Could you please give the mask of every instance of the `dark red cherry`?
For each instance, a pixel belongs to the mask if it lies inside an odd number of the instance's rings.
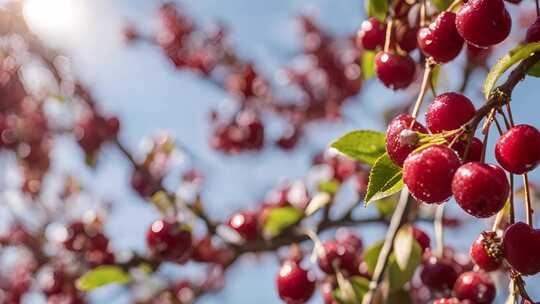
[[[383,46],[385,42],[386,30],[386,25],[375,18],[373,16],[367,20],[363,21],[357,35],[357,46],[364,49],[369,50],[374,50]]]
[[[239,212],[232,215],[228,222],[228,226],[234,230],[242,237],[246,240],[253,240],[257,238],[259,234],[258,225],[258,215],[254,212]]]
[[[526,35],[525,42],[528,43],[540,42],[540,17],[537,17],[537,18],[533,24],[528,28]]]
[[[279,297],[284,301],[289,304],[305,303],[310,299],[314,292],[315,288],[315,279],[311,273],[302,268],[296,263],[288,261],[281,266],[276,281]]]
[[[425,286],[434,291],[443,291],[451,289],[453,287],[458,275],[455,269],[450,262],[444,261],[446,260],[436,258],[435,256],[430,256],[423,264],[422,269],[420,273],[420,277]]]
[[[466,52],[467,56],[467,59],[472,63],[478,65],[485,65],[488,58],[491,54],[492,52],[492,48],[482,48],[469,44],[467,44]]]
[[[336,239],[339,244],[350,247],[358,253],[362,251],[363,249],[363,243],[361,238],[357,235],[351,231],[347,230],[341,230],[340,228],[336,234]]]
[[[346,275],[353,275],[358,273],[359,265],[360,262],[358,252],[351,246],[337,242],[337,241],[325,241],[323,245],[325,252],[325,254],[319,257],[319,267],[325,272],[329,274],[334,274],[337,268]]]
[[[435,20],[427,27],[422,28],[418,31],[417,38],[419,47],[426,56],[431,57],[436,61],[440,63],[445,63],[451,61],[459,55],[464,43],[463,38],[458,34],[455,21],[456,17],[455,13],[445,11],[439,14]]]
[[[478,47],[488,47],[499,43],[506,39],[510,32],[512,23],[510,15],[506,9],[503,0],[468,0],[457,13],[456,22],[456,26],[459,33],[467,42]]]
[[[506,176],[503,170],[499,166],[477,162],[470,162],[461,166],[455,174],[452,183],[452,191],[456,201],[460,207],[468,213],[479,218],[484,218],[492,216],[502,209],[504,206],[510,190],[509,184]]]
[[[167,218],[154,221],[147,233],[147,244],[151,252],[159,257],[164,259],[181,263],[186,262],[190,255],[192,250],[192,237],[190,228],[174,219]]]
[[[502,240],[497,236],[496,232],[492,231],[483,231],[478,237],[472,245],[470,249],[470,254],[471,258],[475,264],[485,271],[494,271],[500,268],[502,261],[503,253],[502,244]]]
[[[453,150],[443,145],[434,145],[415,153],[411,153],[404,162],[403,171],[403,179],[405,183],[414,197],[419,200],[428,203],[440,203],[444,202],[450,198],[452,194],[452,178],[461,163],[457,153]]]
[[[427,133],[427,130],[419,123],[415,121],[413,125],[414,118],[407,114],[401,114],[393,119],[390,123],[387,130],[387,138],[386,149],[392,161],[399,166],[403,166],[403,163],[407,157],[418,145],[411,131],[423,133]],[[412,138],[412,140],[408,140]]]
[[[400,48],[401,49],[406,52],[410,52],[416,49],[418,46],[417,38],[417,34],[419,29],[417,27],[401,26],[396,31],[396,39]]]
[[[465,272],[459,276],[455,283],[453,291],[456,297],[461,300],[469,300],[477,304],[488,304],[493,303],[496,295],[496,289],[494,284],[490,277],[485,272]]]
[[[513,224],[506,229],[503,239],[503,245],[504,255],[508,263],[517,271],[525,275],[533,275],[540,272],[540,229],[533,229],[525,223],[520,222]]]
[[[375,70],[378,77],[385,86],[394,90],[404,89],[412,83],[415,76],[416,64],[409,55],[404,56],[388,52],[380,51],[375,58]]]
[[[503,168],[512,173],[517,174],[522,174],[535,169],[540,162],[540,132],[533,126],[522,124],[513,127],[500,137],[495,146],[495,155],[497,160]]]
[[[413,227],[413,235],[415,239],[421,247],[424,252],[426,251],[426,249],[430,248],[430,237],[422,230],[416,227]]]
[[[457,129],[470,120],[475,114],[475,108],[471,101],[465,96],[458,93],[448,92],[437,96],[430,105],[426,113],[426,127],[433,133],[438,133]]]
[[[483,149],[483,144],[481,140],[475,137],[473,137],[471,141],[468,153],[467,159],[464,159],[466,147],[467,147],[467,140],[459,140],[454,143],[452,147],[459,155],[464,163],[471,162],[477,162],[481,160]]]

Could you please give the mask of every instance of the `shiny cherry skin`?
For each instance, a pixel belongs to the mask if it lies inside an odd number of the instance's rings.
[[[503,251],[502,246],[502,240],[498,237],[496,232],[492,231],[483,231],[471,246],[470,251],[470,255],[473,262],[479,267],[483,270],[488,272],[498,270],[502,264]]]
[[[420,276],[421,280],[425,286],[434,291],[443,291],[451,289],[453,287],[458,275],[454,267],[448,262],[442,259],[439,259],[434,256],[430,256],[423,264],[422,271],[421,269]]]
[[[353,275],[358,273],[360,261],[356,251],[354,247],[332,240],[324,242],[323,246],[325,251],[325,254],[319,257],[318,264],[322,271],[329,274],[334,274],[337,268],[346,275]]]
[[[419,200],[428,203],[441,203],[446,201],[452,196],[452,178],[461,163],[457,153],[453,150],[443,145],[434,145],[415,153],[411,153],[404,162],[403,171],[403,180],[414,197]]]
[[[540,272],[540,229],[534,229],[522,222],[514,223],[506,229],[503,239],[503,247],[504,255],[508,263],[517,271],[524,275],[533,275]]]
[[[466,272],[460,275],[456,281],[453,291],[456,297],[461,300],[469,300],[477,304],[488,304],[493,303],[496,295],[496,289],[494,284],[490,277],[485,272],[474,272]]]
[[[426,113],[426,127],[433,133],[438,133],[457,129],[470,120],[475,114],[475,108],[471,101],[465,96],[461,94],[452,92],[448,92],[437,96],[430,105]]]
[[[231,216],[228,222],[228,226],[237,232],[240,236],[246,240],[252,240],[257,239],[259,234],[258,223],[258,217],[257,213],[253,212],[237,212]]]
[[[522,174],[534,170],[540,162],[540,131],[534,127],[526,124],[521,124],[513,127],[500,137],[495,146],[495,155],[497,160],[502,167],[508,171],[515,174]]]
[[[492,216],[503,208],[508,197],[510,188],[505,172],[499,166],[477,162],[470,162],[461,166],[455,174],[452,183],[452,192],[458,205],[469,214],[479,218],[484,218]]]
[[[526,33],[525,43],[529,43],[540,42],[540,17],[537,17],[537,18],[533,24],[529,27]]]
[[[478,47],[488,47],[499,43],[506,39],[510,32],[512,23],[510,15],[506,9],[503,0],[468,0],[457,13],[456,22],[456,26],[459,33],[467,42]]]
[[[298,304],[307,302],[313,295],[315,288],[315,280],[311,273],[301,267],[296,263],[287,260],[281,267],[276,279],[276,281],[279,297],[288,304]]]
[[[439,14],[435,20],[427,27],[421,28],[418,32],[417,36],[418,44],[421,50],[426,56],[431,57],[438,63],[445,63],[452,60],[458,56],[463,46],[464,42],[463,38],[458,34],[455,21],[456,17],[455,13],[445,11]]]
[[[414,80],[416,68],[416,64],[408,54],[404,56],[388,52],[380,51],[375,58],[375,72],[378,77],[385,86],[394,90],[404,89],[410,85]]]
[[[461,302],[456,298],[442,298],[434,300],[433,304],[461,304]]]
[[[381,22],[377,19],[372,17],[364,21],[363,21],[357,35],[357,46],[366,50],[375,50],[382,47],[385,44],[386,28],[385,24]]]
[[[388,126],[387,133],[387,138],[386,149],[392,161],[397,165],[401,167],[409,154],[419,146],[414,140],[408,140],[402,136],[413,131],[423,133],[427,133],[426,128],[418,122],[414,121],[413,117],[407,114],[401,114],[393,119]],[[402,132],[408,130],[404,133]]]
[[[163,219],[159,219],[152,223],[147,233],[147,244],[151,252],[157,256],[163,259],[180,263],[184,263],[189,259],[192,249],[192,239],[191,230],[185,225],[172,218],[167,218]]]

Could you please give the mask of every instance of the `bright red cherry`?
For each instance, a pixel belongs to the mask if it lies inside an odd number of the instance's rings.
[[[451,12],[442,12],[437,16],[436,20],[427,27],[425,27],[419,30],[417,36],[418,44],[423,53],[427,56],[433,57],[434,60],[440,63],[445,63],[451,61],[459,55],[464,43],[463,38],[457,33],[455,20],[456,18],[456,14]]]
[[[535,169],[540,162],[540,132],[533,126],[522,124],[513,127],[500,137],[495,146],[495,155],[497,160],[503,168],[512,173],[517,174],[522,174]]]
[[[367,20],[363,21],[357,35],[357,46],[363,48],[367,50],[374,50],[378,48],[383,46],[385,42],[386,30],[386,26],[374,17],[372,17]]]
[[[533,24],[528,28],[526,35],[525,42],[528,43],[540,42],[540,17],[537,17],[537,18]]]
[[[457,13],[456,22],[456,26],[459,33],[467,42],[478,47],[486,47],[500,43],[507,38],[510,32],[512,23],[510,15],[506,9],[503,0],[468,0]]]
[[[411,131],[414,131],[422,133],[427,133],[427,130],[419,123],[415,121],[413,125],[414,118],[407,114],[401,114],[393,119],[390,123],[387,130],[387,138],[386,149],[392,161],[399,166],[403,166],[403,163],[407,157],[413,150],[417,148],[417,144],[416,140],[407,140],[415,134],[410,135]]]
[[[471,101],[465,96],[458,93],[448,92],[437,96],[430,105],[426,113],[426,127],[433,133],[438,133],[457,129],[470,120],[475,114],[475,108]]]
[[[336,272],[336,268],[343,272],[346,275],[353,275],[358,273],[359,265],[360,262],[358,253],[353,247],[346,244],[342,244],[336,241],[326,241],[323,245],[325,252],[325,254],[319,257],[318,263],[320,268],[326,273],[330,274],[334,274]]]
[[[380,51],[375,58],[375,70],[378,77],[386,87],[396,90],[403,89],[409,86],[414,80],[416,65],[410,56],[403,56],[389,52]]]
[[[433,145],[419,152],[410,154],[404,162],[403,171],[403,179],[405,183],[414,197],[419,200],[428,203],[442,203],[449,199],[452,194],[452,178],[461,163],[457,153],[453,150],[443,145]]]
[[[416,227],[413,227],[413,235],[415,239],[421,247],[424,253],[426,250],[426,249],[430,248],[430,237],[422,230]]]
[[[479,218],[484,218],[492,216],[502,209],[504,206],[510,190],[509,184],[504,171],[499,166],[477,162],[470,162],[461,166],[455,174],[452,183],[452,191],[459,206],[468,213]]]
[[[170,218],[157,220],[152,223],[147,233],[147,244],[151,252],[159,257],[164,259],[181,263],[186,262],[191,253],[192,247],[192,239],[191,230],[184,224]]]
[[[258,225],[258,215],[254,212],[239,212],[232,215],[228,222],[228,226],[234,230],[242,237],[246,240],[253,240],[257,238],[259,234]]]
[[[534,229],[522,222],[518,222],[509,226],[505,232],[503,239],[503,245],[504,255],[509,264],[517,271],[525,275],[533,275],[540,272],[540,229]]]
[[[490,277],[486,273],[480,272],[466,272],[461,274],[455,283],[453,291],[456,297],[461,300],[469,300],[477,304],[488,304],[493,303],[496,295],[496,289],[494,284]]]
[[[443,291],[451,289],[453,287],[458,275],[455,269],[452,264],[444,260],[436,258],[435,256],[431,256],[423,263],[423,267],[420,273],[420,277],[425,286],[432,290],[437,291]]]
[[[485,271],[494,271],[500,268],[502,261],[503,254],[502,243],[501,239],[497,236],[496,232],[492,231],[483,231],[478,237],[472,245],[470,249],[470,254],[471,258],[475,264]]]
[[[284,301],[289,304],[305,303],[310,299],[314,292],[315,288],[315,279],[311,273],[302,268],[296,263],[288,261],[281,266],[276,281],[279,297]]]
[[[459,155],[464,163],[471,162],[477,162],[481,160],[483,149],[483,144],[481,140],[475,137],[473,137],[470,144],[468,155],[466,161],[464,158],[467,145],[467,140],[459,140],[454,143],[452,147]]]

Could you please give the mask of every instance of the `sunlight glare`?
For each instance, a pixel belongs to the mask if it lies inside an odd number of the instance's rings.
[[[31,29],[41,34],[58,36],[72,33],[82,26],[83,15],[82,17],[83,9],[81,5],[82,1],[68,0],[28,0],[24,2],[23,12],[24,16]]]

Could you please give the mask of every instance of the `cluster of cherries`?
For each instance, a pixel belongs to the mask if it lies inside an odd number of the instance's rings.
[[[426,57],[430,57],[437,63],[442,64],[454,60],[459,54],[466,43],[468,57],[477,62],[484,60],[489,52],[488,48],[505,40],[509,35],[511,28],[511,18],[505,7],[503,0],[472,0],[466,2],[457,12],[445,11],[437,15],[431,24],[422,28],[409,27],[407,18],[410,7],[400,0],[394,9],[395,15],[393,20],[395,29],[391,28],[387,36],[386,25],[374,18],[364,21],[358,33],[357,43],[366,50],[373,50],[382,49],[376,54],[375,65],[376,74],[385,86],[395,90],[407,88],[415,79],[416,64],[408,54],[418,47]],[[384,44],[388,37],[388,44]]]
[[[286,122],[282,135],[272,140],[280,149],[288,150],[294,148],[302,136],[304,125],[311,121],[323,119],[334,120],[341,117],[341,107],[349,97],[356,95],[361,87],[359,51],[349,37],[336,37],[320,29],[310,17],[300,17],[299,21],[303,34],[303,53],[299,56],[305,64],[284,69],[287,85],[293,86],[300,93],[298,98],[285,97],[270,86],[268,81],[252,63],[242,58],[230,46],[227,30],[220,25],[215,32],[202,31],[195,22],[173,3],[165,3],[159,9],[160,30],[152,40],[160,47],[177,69],[188,69],[197,72],[211,83],[229,92],[238,103],[237,110],[231,115],[223,117],[216,112],[211,112],[211,119],[214,129],[210,139],[211,147],[229,154],[235,154],[245,151],[257,151],[263,148],[266,140],[263,115],[270,112]],[[126,40],[131,42],[142,38],[133,26],[127,26],[124,33]]]

